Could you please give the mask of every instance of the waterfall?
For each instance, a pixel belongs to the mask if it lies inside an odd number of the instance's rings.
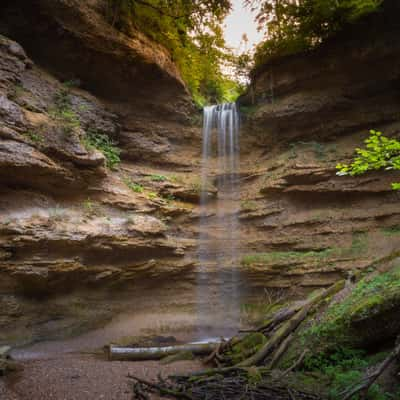
[[[240,199],[238,175],[239,157],[239,119],[236,104],[232,103],[204,107],[202,161],[199,236],[199,244],[198,249],[199,265],[197,285],[198,316],[200,335],[204,336],[221,335],[230,335],[238,330],[240,319],[239,262],[238,257],[239,235],[238,204]],[[218,191],[217,200],[211,200],[209,194],[209,182],[213,178]]]

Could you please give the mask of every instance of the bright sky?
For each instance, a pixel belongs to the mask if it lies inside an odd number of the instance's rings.
[[[243,0],[232,0],[233,8],[233,12],[225,19],[225,39],[228,45],[233,48],[237,53],[246,50],[250,50],[253,46],[261,41],[263,37],[263,33],[257,31],[257,24],[254,19],[256,13],[252,13],[249,8],[243,6]],[[248,49],[241,48],[239,49],[242,39],[243,33],[246,33],[249,40]]]

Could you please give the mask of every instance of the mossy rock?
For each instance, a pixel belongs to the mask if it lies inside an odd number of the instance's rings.
[[[265,336],[262,333],[256,332],[247,335],[239,342],[233,346],[231,350],[228,354],[231,358],[232,362],[235,364],[240,362],[247,358],[256,352],[264,345],[267,340]]]
[[[359,282],[345,299],[328,307],[322,318],[314,321],[310,320],[304,324],[297,341],[301,341],[303,345],[314,351],[325,351],[338,346],[359,347],[369,347],[392,340],[400,333],[400,321],[398,314],[400,307],[400,265],[387,272],[377,275],[368,276]]]
[[[315,355],[332,352],[339,347],[356,348],[372,348],[391,341],[400,334],[400,321],[398,314],[400,307],[400,265],[387,272],[376,275],[370,275],[361,280],[344,299],[329,306],[323,315],[311,316],[304,321],[296,333],[291,345],[279,364],[280,368],[286,368],[296,361],[305,348],[309,349],[310,355]]]

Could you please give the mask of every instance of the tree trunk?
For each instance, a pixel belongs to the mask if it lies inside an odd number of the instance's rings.
[[[110,345],[109,348],[109,360],[130,361],[157,360],[181,352],[190,352],[196,355],[208,355],[214,351],[219,343],[215,342],[210,343],[191,343],[183,345],[179,345],[162,347],[137,348],[131,347],[122,347]]]

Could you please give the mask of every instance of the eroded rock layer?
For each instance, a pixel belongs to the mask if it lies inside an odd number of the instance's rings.
[[[255,238],[247,243],[248,247],[244,262],[248,267],[271,276],[270,286],[293,287],[293,282],[301,286],[316,286],[330,284],[340,276],[350,274],[356,269],[366,268],[379,260],[397,255],[400,236],[399,194],[391,190],[391,183],[400,179],[396,172],[372,173],[359,177],[341,177],[336,175],[336,164],[350,161],[356,147],[361,147],[370,129],[380,130],[389,136],[397,136],[400,128],[398,112],[400,47],[396,39],[400,32],[400,26],[396,17],[399,5],[395,2],[386,1],[383,11],[361,22],[315,51],[278,60],[256,71],[249,94],[241,100],[245,118],[242,148],[242,154],[253,157],[253,162],[242,165],[242,173],[247,183],[246,192],[242,197],[242,216],[246,235]]]
[[[226,235],[218,226],[217,196],[218,160],[209,160],[208,213],[199,225],[201,137],[200,115],[195,112],[177,70],[165,50],[137,32],[128,37],[113,30],[102,16],[102,1],[79,2],[74,0],[5,1],[0,7],[0,71],[0,343],[22,343],[50,337],[73,334],[98,325],[122,311],[188,315],[191,325],[196,308],[196,275],[199,229],[213,253]],[[347,41],[340,38],[313,53],[282,59],[257,72],[249,95],[242,100],[241,167],[236,179],[241,189],[237,250],[241,257],[240,271],[243,319],[252,320],[265,304],[287,296],[299,296],[383,260],[397,257],[400,238],[399,195],[391,190],[390,183],[399,178],[395,173],[377,173],[358,178],[336,177],[335,163],[349,161],[355,147],[360,146],[369,129],[380,129],[390,136],[399,133],[398,110],[400,48],[397,39],[400,27],[388,11],[369,20],[370,35],[357,36],[357,28]],[[210,302],[219,296],[225,281],[216,264],[207,265]],[[92,143],[105,135],[118,146],[122,163],[114,170],[105,151]]]

